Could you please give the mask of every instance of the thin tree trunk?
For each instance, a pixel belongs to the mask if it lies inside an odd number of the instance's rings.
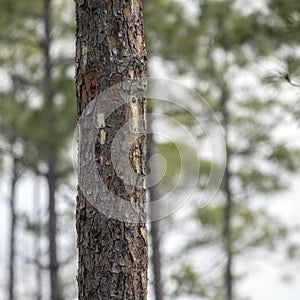
[[[10,198],[10,212],[11,220],[10,229],[10,233],[9,266],[9,300],[15,300],[14,289],[15,277],[14,273],[15,269],[15,244],[16,222],[16,201],[15,197],[16,191],[16,185],[19,178],[18,179],[17,162],[16,160],[13,156],[12,161],[13,164],[12,169],[11,185]]]
[[[224,229],[225,251],[227,259],[225,270],[225,300],[233,300],[233,283],[232,264],[233,260],[232,249],[232,224],[231,226],[232,218],[232,213],[233,205],[231,187],[230,156],[228,144],[229,119],[228,108],[228,94],[227,89],[225,86],[222,91],[221,106],[223,117],[222,123],[224,130],[225,141],[226,145],[227,157],[227,162],[225,167],[224,178],[224,192],[225,196],[224,217]]]
[[[233,298],[233,293],[232,295],[233,287],[232,262],[233,261],[232,250],[232,230],[231,226],[232,212],[232,199],[230,187],[230,173],[228,169],[228,167],[226,167],[225,174],[225,184],[226,202],[224,210],[224,225],[225,245],[225,249],[227,258],[225,274],[226,299],[227,300],[232,300]]]
[[[55,176],[53,170],[53,166],[54,165],[50,166],[50,171],[47,177],[48,186],[49,192],[49,217],[48,228],[49,250],[49,259],[50,263],[49,263],[51,287],[51,300],[61,300],[60,291],[59,281],[58,274],[57,249],[56,240],[56,206],[55,199],[56,183]]]
[[[159,227],[160,221],[158,220],[151,222],[150,233],[151,238],[152,242],[152,257],[151,257],[154,276],[154,289],[155,299],[158,300],[162,300],[163,298],[163,288],[161,276],[161,262],[160,241],[160,236],[159,231],[160,225]],[[153,195],[151,197],[155,197],[154,195],[155,191],[153,191],[149,193]]]
[[[163,300],[163,286],[161,276],[161,267],[160,236],[160,220],[154,220],[157,213],[154,209],[154,206],[150,205],[150,209],[149,213],[151,221],[150,234],[151,239],[152,243],[152,256],[151,258],[154,277],[154,292],[156,300]],[[151,186],[148,188],[149,192],[150,202],[154,202],[159,200],[160,198],[159,188],[157,184],[153,185],[156,181],[155,178],[158,173],[156,166],[152,164],[151,168],[150,179]],[[147,137],[147,151],[148,161],[156,153],[155,146],[152,132]],[[152,124],[150,119],[147,124],[148,128],[152,128]],[[157,208],[157,204],[155,207]]]
[[[35,279],[36,277],[36,290],[35,299],[37,300],[41,300],[42,298],[42,285],[41,254],[40,244],[41,234],[41,224],[42,220],[41,216],[40,195],[39,182],[39,178],[36,178],[34,194],[34,206],[35,222],[37,227],[36,230],[34,240],[34,250],[35,254],[36,270]]]
[[[118,299],[135,300],[146,299],[147,291],[147,235],[145,221],[145,188],[139,188],[134,185],[128,184],[132,169],[144,178],[146,174],[146,139],[145,134],[132,143],[132,149],[129,154],[124,156],[112,151],[112,143],[119,129],[123,127],[130,118],[134,122],[137,113],[144,120],[146,106],[145,97],[136,97],[132,96],[118,109],[110,114],[104,104],[101,108],[107,116],[100,122],[101,134],[95,148],[95,157],[100,176],[103,180],[103,185],[99,188],[107,187],[116,198],[122,199],[129,203],[140,207],[135,213],[140,216],[140,223],[132,223],[122,219],[122,204],[117,208],[121,212],[119,219],[110,218],[91,204],[84,195],[80,185],[78,189],[76,222],[77,226],[79,261],[78,279],[79,293],[79,300],[91,300]],[[76,50],[76,85],[78,117],[82,115],[87,105],[105,90],[122,82],[146,76],[146,55],[144,44],[141,0],[126,1],[122,0],[94,1],[76,0],[77,37]],[[131,168],[124,168],[122,179],[117,175],[112,162],[112,155],[117,156],[121,163],[129,159],[133,161]],[[114,105],[124,91],[121,87],[116,89],[113,98],[108,97],[105,103],[109,106]],[[113,200],[106,205],[112,206]],[[128,135],[134,133],[129,129]],[[125,139],[122,135],[120,143]],[[90,178],[82,178],[86,182]]]
[[[56,238],[56,206],[55,197],[57,178],[56,168],[57,170],[56,145],[53,135],[53,128],[55,121],[53,98],[52,71],[52,63],[50,54],[51,38],[51,0],[44,0],[44,25],[45,35],[43,43],[45,69],[44,78],[44,87],[45,107],[47,111],[47,115],[46,124],[48,132],[48,172],[47,176],[49,204],[48,236],[49,242],[49,264],[50,276],[51,300],[58,300],[62,299],[60,292],[58,273],[57,251]]]

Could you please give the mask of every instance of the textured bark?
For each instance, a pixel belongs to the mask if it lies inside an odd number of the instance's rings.
[[[103,120],[95,150],[95,156],[97,167],[105,185],[113,194],[129,203],[134,203],[140,205],[139,215],[140,223],[131,223],[110,218],[91,204],[87,199],[79,187],[77,200],[76,219],[78,241],[79,263],[78,277],[79,299],[85,300],[126,299],[146,299],[147,291],[147,236],[145,222],[145,188],[136,187],[127,183],[130,176],[130,170],[124,169],[122,179],[117,175],[112,162],[112,155],[116,155],[125,160],[129,158],[117,153],[113,153],[112,142],[118,131],[128,120],[134,118],[132,106],[139,116],[143,118],[145,113],[146,103],[144,97],[131,97],[131,103],[126,103]],[[146,76],[146,54],[144,43],[141,0],[114,0],[110,1],[76,0],[77,37],[76,48],[76,86],[78,117],[82,115],[86,107],[101,93],[111,87],[124,81]],[[133,142],[129,156],[135,173],[145,176],[146,170],[146,138],[145,134]],[[109,98],[106,105],[110,106],[117,99]],[[107,206],[114,205],[107,202]],[[88,180],[83,178],[79,180]]]
[[[154,288],[155,300],[163,300],[163,286],[161,278],[161,267],[160,236],[160,220],[154,220],[157,212],[153,210],[158,206],[150,206],[150,212],[149,210],[150,219],[152,220],[150,229],[150,233],[152,249],[152,256],[151,258],[154,277]],[[155,146],[152,133],[147,135],[147,152],[148,160],[156,153]],[[159,200],[160,198],[159,188],[157,184],[148,188],[149,192],[150,202],[154,202]],[[152,183],[156,182],[155,177],[158,173],[156,166],[151,166],[150,181]],[[152,127],[151,121],[148,121],[148,128]]]
[[[61,300],[62,298],[60,292],[58,273],[57,251],[56,238],[56,209],[55,196],[57,180],[57,153],[56,144],[53,138],[54,134],[53,129],[55,122],[55,115],[53,99],[52,61],[50,56],[51,38],[51,0],[44,0],[44,34],[45,34],[43,42],[44,66],[44,91],[45,107],[47,110],[47,117],[46,121],[48,141],[48,150],[47,157],[48,173],[46,177],[48,185],[49,216],[48,225],[49,255],[50,284],[51,292],[51,300]]]

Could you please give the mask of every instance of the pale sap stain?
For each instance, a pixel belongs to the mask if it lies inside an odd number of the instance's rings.
[[[97,120],[99,128],[105,128],[105,114],[103,113],[98,113],[97,116]]]
[[[98,127],[101,128],[100,132],[100,136],[99,141],[102,146],[105,143],[106,139],[106,133],[104,127],[105,129],[105,114],[103,113],[98,113],[97,115],[97,119]]]
[[[85,67],[87,63],[88,50],[86,45],[84,45],[82,49],[82,53],[84,66]]]
[[[132,118],[133,128],[134,132],[138,132],[138,129],[139,125],[138,127],[139,116],[139,112],[137,100],[135,97],[132,97],[132,99],[135,99],[134,102],[135,100],[134,104],[132,100],[130,103],[131,104]]]
[[[139,153],[138,150],[135,150],[133,153],[133,165],[136,169],[136,173],[139,174],[141,174],[140,161],[139,157]]]
[[[102,146],[105,142],[106,138],[106,133],[104,129],[101,129],[100,132],[100,140],[99,141]]]
[[[131,13],[134,14],[134,1],[136,0],[132,0],[131,3]]]
[[[132,114],[132,126],[133,132],[138,133],[139,131],[139,112],[138,99],[134,96],[131,97],[130,106]],[[139,154],[138,150],[134,150],[133,155],[133,166],[135,167],[137,174],[140,174],[141,172],[140,163]]]

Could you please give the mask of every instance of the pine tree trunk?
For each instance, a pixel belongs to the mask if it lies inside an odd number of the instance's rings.
[[[146,103],[145,97],[130,97],[123,106],[105,119],[101,121],[102,126],[94,151],[98,169],[104,185],[116,196],[130,204],[136,204],[141,208],[135,212],[139,215],[140,223],[134,223],[118,218],[110,217],[87,200],[80,185],[78,189],[76,222],[78,239],[79,265],[78,275],[79,299],[84,300],[124,299],[129,300],[146,299],[147,291],[147,237],[145,221],[145,187],[141,188],[127,184],[131,173],[130,168],[124,169],[122,179],[118,175],[114,168],[111,155],[119,156],[121,163],[129,158],[132,162],[132,167],[136,173],[146,177],[146,134],[142,135],[132,143],[132,151],[127,155],[119,155],[112,150],[112,142],[118,131],[126,122],[135,118],[134,112],[138,114],[141,119],[145,118]],[[142,6],[140,0],[127,1],[123,0],[100,1],[90,0],[76,0],[77,37],[76,50],[76,86],[78,117],[82,115],[86,107],[101,93],[109,88],[127,80],[131,80],[146,76],[146,52],[144,46],[142,14]],[[107,106],[113,105],[115,98],[107,97]],[[118,90],[116,94],[121,95],[123,90]],[[105,106],[100,108],[107,112]],[[107,206],[114,205],[108,201]],[[118,210],[123,211],[121,205]],[[87,182],[88,178],[81,179]],[[134,133],[129,131],[128,135]]]
[[[154,276],[154,288],[155,300],[162,300],[163,298],[163,287],[161,277],[161,255],[160,248],[159,221],[157,220],[151,222],[150,234],[152,243],[152,258],[151,256],[152,265]],[[152,195],[151,198],[153,199],[155,196]],[[153,194],[153,188],[151,193],[149,194]]]
[[[57,248],[56,239],[56,205],[55,196],[57,180],[57,153],[56,144],[54,140],[53,127],[55,123],[55,116],[53,98],[52,62],[50,54],[51,40],[51,0],[44,0],[44,39],[42,44],[44,53],[44,91],[45,107],[48,113],[46,121],[48,142],[48,150],[47,157],[48,173],[46,177],[48,185],[49,216],[48,225],[49,255],[50,286],[51,290],[51,300],[61,300],[62,298],[60,292],[58,273]]]
[[[230,157],[228,145],[229,118],[228,109],[228,94],[226,86],[224,86],[222,91],[221,104],[221,108],[223,116],[222,121],[226,146],[227,158],[224,175],[224,192],[225,196],[224,217],[224,236],[225,252],[227,259],[225,269],[225,300],[233,300],[233,283],[232,264],[233,260],[232,249],[232,213],[233,205],[231,187]]]
[[[154,210],[154,206],[150,206],[150,210],[149,213],[151,221],[150,233],[152,249],[152,254],[151,258],[154,277],[154,288],[155,300],[163,300],[163,286],[161,276],[161,267],[160,236],[160,221],[155,219],[155,215],[158,213]],[[146,137],[148,138],[147,143],[147,152],[148,160],[156,153],[155,146],[152,133],[151,133]],[[160,199],[159,189],[156,183],[155,185],[148,187],[149,192],[150,202],[154,202]],[[158,173],[156,166],[151,166],[150,181],[150,185],[157,181],[155,179]],[[151,128],[152,126],[151,120],[147,123],[148,128]],[[157,205],[155,207],[157,210]]]
[[[10,230],[10,240],[9,261],[9,300],[13,300],[15,299],[14,294],[14,282],[15,278],[14,274],[15,266],[15,243],[16,221],[16,212],[15,203],[16,185],[18,180],[17,167],[17,162],[15,158],[13,158],[12,175],[11,181],[10,202],[11,225]]]
[[[42,278],[41,257],[41,251],[40,247],[41,235],[41,230],[42,218],[41,214],[40,197],[40,190],[39,179],[38,176],[35,180],[34,199],[34,208],[35,222],[37,227],[36,230],[34,238],[34,249],[36,269],[35,275],[36,285],[35,299],[38,300],[42,300],[42,289],[43,291],[42,282]]]
[[[226,296],[226,300],[232,300],[233,298],[232,289],[233,291],[233,286],[232,263],[233,259],[232,252],[232,230],[231,226],[232,212],[232,199],[230,187],[229,182],[230,184],[230,173],[228,169],[228,167],[226,167],[224,177],[225,175],[226,204],[225,202],[224,215],[224,225],[225,247],[225,251],[227,259],[225,273],[225,284]]]
[[[50,166],[50,171],[47,177],[48,186],[49,208],[48,234],[49,244],[49,265],[50,273],[51,295],[51,300],[58,300],[62,299],[60,294],[60,290],[58,274],[58,266],[57,256],[56,233],[56,207],[55,198],[56,182],[55,177],[53,174],[53,166],[54,165]]]

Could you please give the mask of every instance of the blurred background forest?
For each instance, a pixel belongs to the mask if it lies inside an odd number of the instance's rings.
[[[300,109],[300,2],[293,0],[143,0],[146,44],[149,57],[148,66],[149,76],[167,78],[183,83],[203,97],[218,117],[225,141],[227,162],[220,187],[211,202],[202,207],[196,197],[187,205],[168,217],[149,224],[151,259],[149,285],[149,299],[207,299],[298,300],[300,292],[300,240],[299,236],[300,214],[300,129],[299,125]],[[76,123],[76,108],[74,76],[75,21],[74,2],[64,0],[20,1],[0,0],[0,192],[0,268],[0,299],[54,299],[77,299],[76,273],[77,269],[75,219],[76,178],[72,162],[72,141]],[[177,144],[157,138],[154,133],[150,138],[149,154],[159,153],[165,158],[167,170],[161,182],[148,192],[152,199],[170,193],[181,170]],[[189,115],[169,105],[149,100],[150,109],[176,119],[193,133],[200,145],[206,143],[202,133],[196,133],[196,125]],[[198,162],[201,172],[197,188],[200,196],[210,172],[212,163],[205,151]],[[182,140],[181,149],[189,156],[190,144]],[[182,188],[179,194],[184,198],[190,191]],[[190,174],[184,174],[188,181]]]

